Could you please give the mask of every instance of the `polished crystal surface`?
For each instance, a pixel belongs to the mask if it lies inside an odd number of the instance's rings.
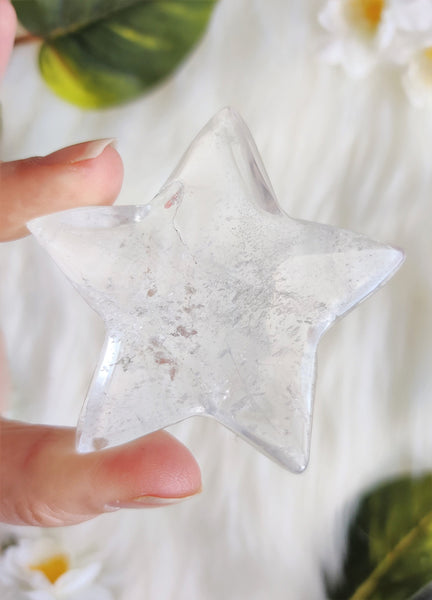
[[[199,414],[213,417],[280,464],[297,473],[306,467],[309,455],[317,345],[322,334],[336,320],[383,284],[403,262],[403,252],[352,232],[290,218],[279,206],[253,141],[242,119],[231,109],[223,109],[201,131],[162,190],[150,203],[139,206],[95,207],[75,209],[35,219],[28,226],[86,300],[106,322],[106,342],[78,423],[78,449],[83,452],[115,445]]]

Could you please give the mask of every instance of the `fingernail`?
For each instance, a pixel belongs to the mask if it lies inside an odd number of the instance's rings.
[[[77,145],[76,147],[81,146],[80,150],[76,156],[72,158],[70,162],[73,163],[79,162],[96,158],[101,155],[107,146],[111,145],[115,142],[115,138],[108,138],[104,139],[96,140],[82,144]]]
[[[47,156],[42,159],[45,165],[68,164],[73,164],[84,161],[94,159],[101,155],[103,152],[109,145],[114,146],[116,141],[115,138],[106,138],[82,143],[67,147],[57,151]]]
[[[177,504],[185,500],[187,500],[196,496],[196,493],[188,496],[173,498],[168,498],[152,496],[143,496],[127,501],[120,501],[111,503],[106,506],[107,511],[122,508],[134,508],[157,507],[167,506]]]

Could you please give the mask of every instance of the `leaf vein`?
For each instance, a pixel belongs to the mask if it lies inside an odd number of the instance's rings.
[[[399,541],[382,559],[368,577],[357,589],[349,600],[366,600],[376,589],[380,580],[389,570],[398,559],[424,531],[429,526],[432,521],[432,511],[429,511],[423,518],[419,520],[417,524],[408,531]]]

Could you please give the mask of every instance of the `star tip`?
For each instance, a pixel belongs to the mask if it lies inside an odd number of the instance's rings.
[[[243,123],[243,120],[239,113],[236,109],[229,105],[227,105],[218,111],[212,120],[213,124],[218,123],[224,123],[222,124],[231,123],[239,123],[239,122]]]
[[[383,282],[387,281],[401,267],[405,260],[405,253],[401,248],[377,243],[368,250],[372,261],[370,269],[376,269],[377,276],[384,278]]]
[[[295,474],[302,474],[307,468],[309,461],[308,457],[302,457],[302,458],[298,460],[295,464],[291,464],[289,468]]]
[[[401,248],[390,246],[388,246],[387,249],[389,256],[389,266],[391,274],[395,273],[402,265],[406,261],[406,256],[405,252]]]
[[[47,221],[50,215],[43,215],[45,216],[40,216],[30,220],[26,224],[27,229],[33,236],[39,240],[41,240],[44,234],[46,227]]]
[[[406,258],[406,254],[404,250],[400,248],[396,247],[392,249],[394,250],[394,251],[399,258],[399,264],[400,266],[405,262]]]
[[[59,222],[62,214],[69,211],[59,211],[57,212],[51,213],[44,215],[39,216],[27,222],[26,226],[30,233],[36,237],[39,241],[46,237],[47,232],[51,229],[52,225],[54,225]]]
[[[220,114],[225,115],[232,117],[234,116],[237,117],[239,116],[239,112],[234,108],[230,105],[227,105],[220,110]]]
[[[274,453],[268,453],[269,457],[285,469],[295,474],[302,474],[306,470],[309,463],[309,455],[307,451],[300,451],[298,448],[294,453],[291,448],[290,451],[281,451]]]

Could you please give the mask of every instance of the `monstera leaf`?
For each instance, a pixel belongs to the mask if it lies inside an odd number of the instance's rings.
[[[395,480],[375,489],[364,497],[360,504],[349,529],[347,553],[343,568],[343,572],[339,581],[328,585],[328,597],[334,600],[422,600],[432,599],[432,475],[426,475],[419,478],[404,478]]]
[[[207,25],[215,0],[12,0],[21,23],[31,34],[43,40],[39,55],[40,70],[47,84],[60,96],[73,103],[86,108],[101,108],[121,103],[134,98],[162,80],[175,69],[201,37]]]

